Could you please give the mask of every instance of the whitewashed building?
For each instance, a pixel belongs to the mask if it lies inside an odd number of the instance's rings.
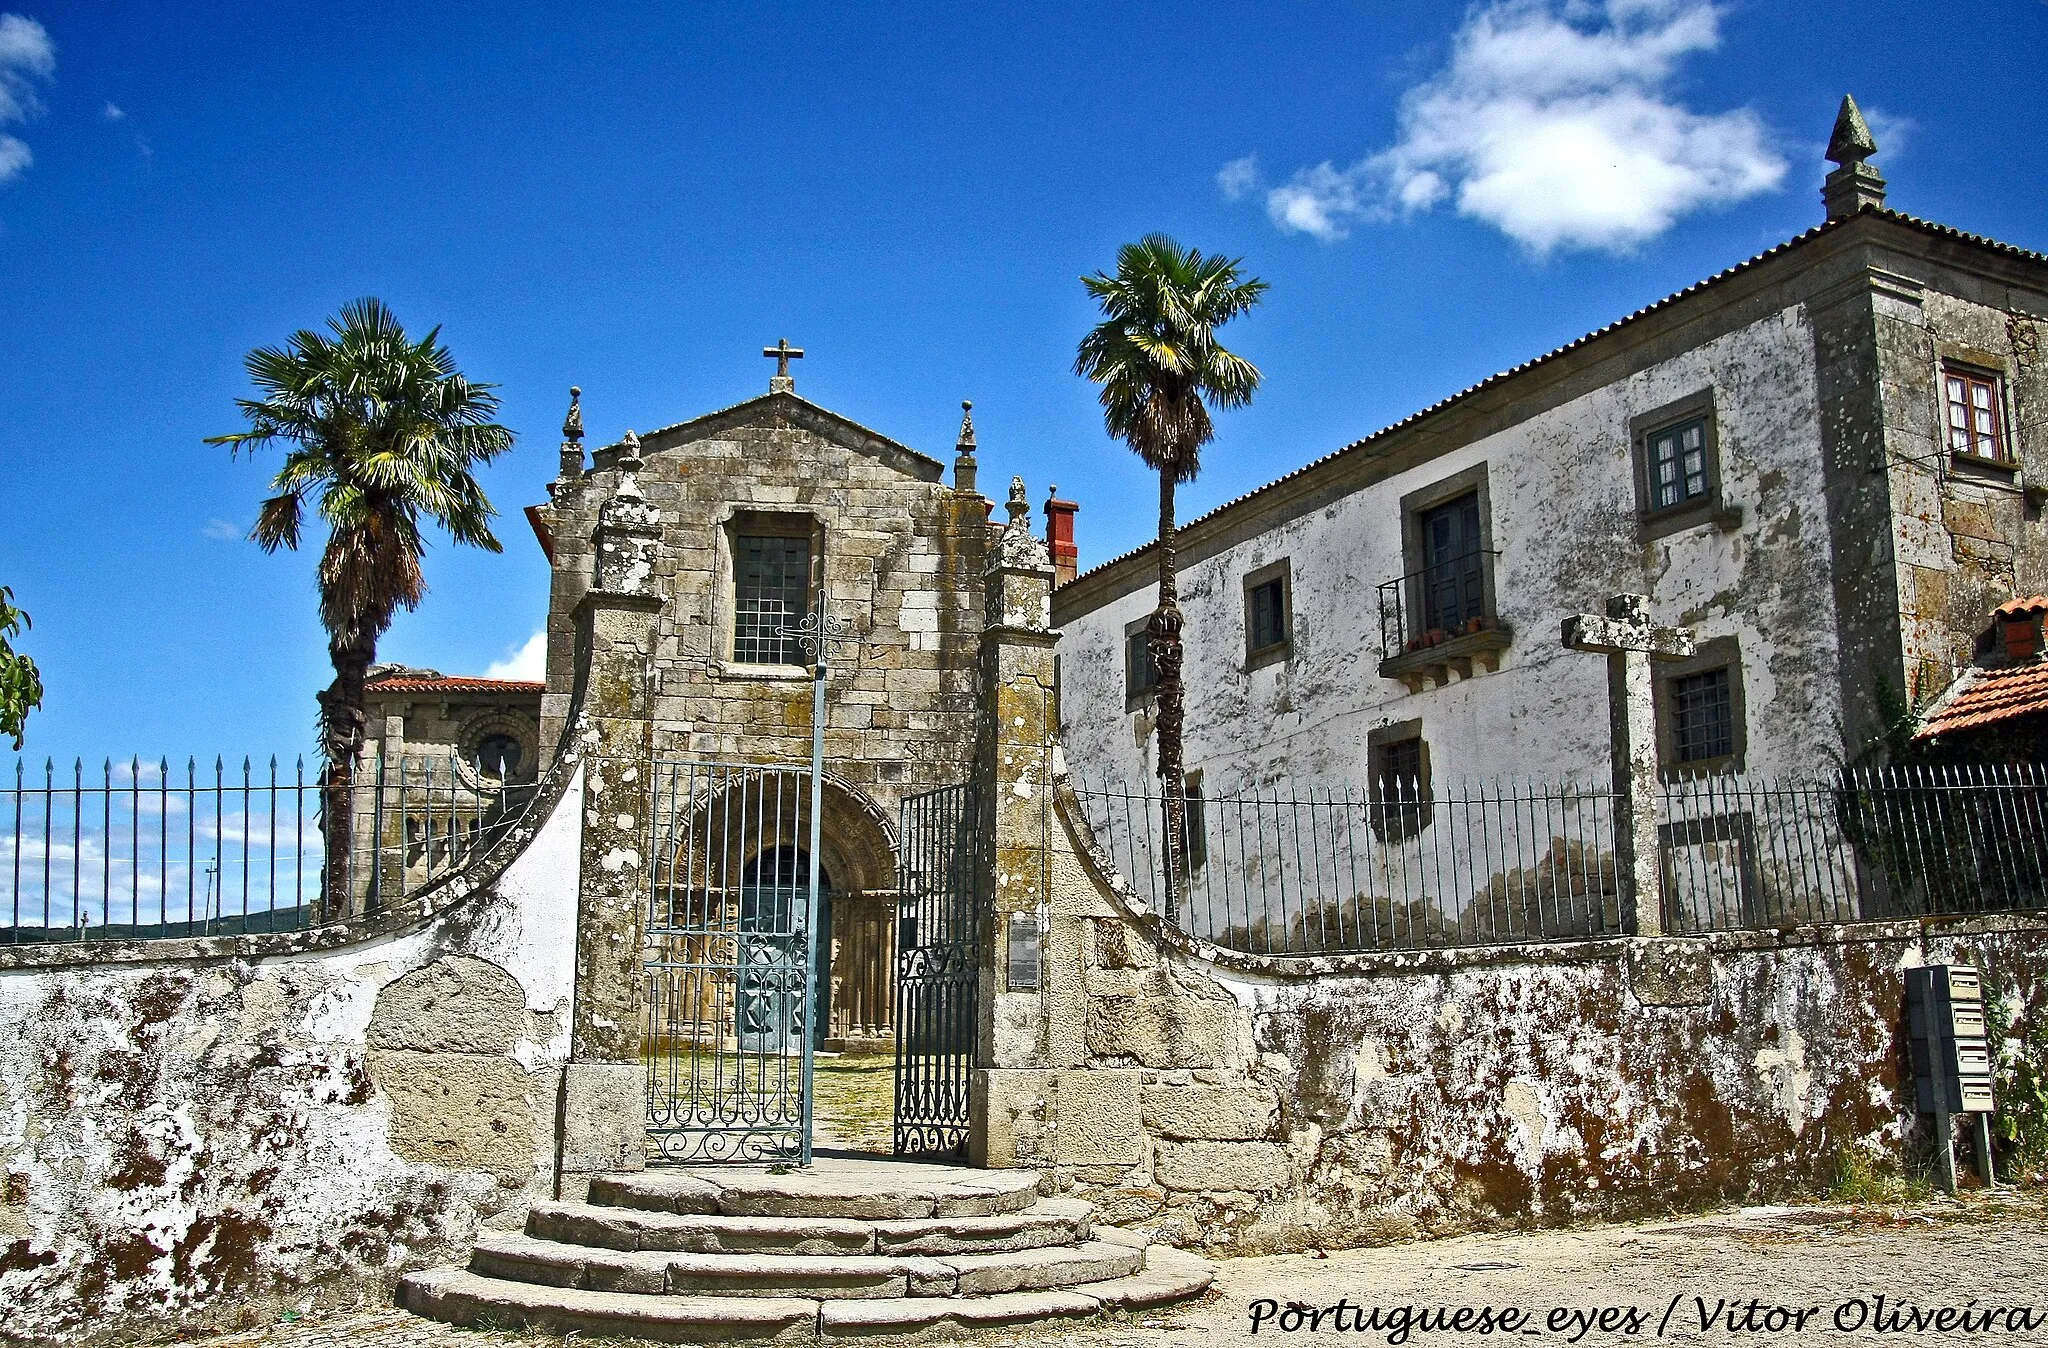
[[[1862,751],[1899,708],[1933,698],[1965,667],[1998,604],[2048,587],[2041,505],[2048,497],[2048,375],[2040,361],[2048,257],[1886,209],[1868,130],[1848,100],[1831,144],[1825,224],[1595,332],[1465,390],[1195,520],[1179,536],[1187,689],[1186,764],[1209,797],[1280,783],[1523,776],[1596,782],[1609,772],[1604,662],[1562,648],[1560,622],[1622,591],[1649,594],[1655,619],[1698,631],[1698,655],[1657,668],[1660,755],[1668,773],[1811,774]],[[1156,600],[1156,561],[1150,546],[1098,566],[1056,590],[1064,745],[1078,770],[1140,786],[1152,778],[1152,716],[1141,630]]]

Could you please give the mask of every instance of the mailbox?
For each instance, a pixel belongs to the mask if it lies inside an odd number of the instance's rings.
[[[1994,1111],[1992,1055],[1987,1039],[1981,976],[1974,967],[1937,965],[1907,970],[1907,998],[1918,1111],[1925,1114],[1988,1113]]]

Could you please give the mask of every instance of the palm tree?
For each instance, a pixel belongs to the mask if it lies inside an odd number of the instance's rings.
[[[1264,281],[1240,275],[1241,259],[1206,256],[1156,232],[1119,250],[1115,277],[1100,273],[1080,279],[1105,316],[1080,342],[1074,371],[1103,386],[1100,395],[1107,432],[1124,440],[1159,477],[1158,604],[1147,625],[1147,648],[1157,673],[1157,772],[1163,781],[1170,855],[1185,835],[1182,759],[1183,696],[1181,629],[1175,574],[1175,488],[1198,476],[1200,449],[1215,436],[1210,410],[1247,406],[1262,377],[1256,367],[1218,344],[1215,329],[1258,304],[1268,287]],[[1171,917],[1177,868],[1168,863],[1165,888]]]
[[[510,449],[514,434],[492,420],[499,406],[492,387],[464,379],[436,328],[415,343],[385,304],[369,297],[346,305],[329,326],[332,336],[301,329],[285,347],[251,350],[244,363],[262,398],[237,402],[251,429],[205,440],[237,453],[285,440],[290,446],[250,536],[268,552],[297,548],[309,496],[329,533],[315,578],[336,679],[319,697],[319,724],[325,757],[326,915],[330,921],[348,912],[354,769],[364,745],[364,681],[378,642],[399,608],[415,609],[424,595],[422,517],[439,524],[459,543],[502,551],[488,524],[495,513],[471,471]]]

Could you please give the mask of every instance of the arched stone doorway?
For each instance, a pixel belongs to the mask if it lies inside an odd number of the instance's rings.
[[[818,1047],[893,1049],[897,856],[895,829],[879,805],[858,789],[827,772],[823,781],[819,857],[822,888],[817,973]],[[707,811],[739,810],[748,815],[752,855],[744,859],[743,883],[807,886],[810,838],[808,791],[757,799],[712,802]]]

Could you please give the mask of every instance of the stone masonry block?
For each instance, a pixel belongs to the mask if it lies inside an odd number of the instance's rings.
[[[1048,1071],[986,1069],[975,1072],[975,1089],[970,1092],[970,1164],[982,1168],[1015,1168],[1050,1164],[1050,1141],[1045,1126],[1055,1105],[1057,1074]]]
[[[564,1068],[561,1167],[564,1173],[584,1174],[645,1168],[647,1105],[645,1071],[639,1063],[572,1062]]]
[[[1286,1188],[1291,1179],[1290,1153],[1283,1144],[1268,1142],[1161,1142],[1154,1175],[1159,1183],[1170,1190],[1222,1192],[1270,1192]]]
[[[366,1036],[372,1048],[467,1054],[502,1055],[511,1052],[524,1024],[525,996],[517,981],[497,965],[465,955],[448,955],[397,979],[379,992]]]
[[[1144,1127],[1161,1137],[1178,1141],[1195,1140],[1240,1141],[1271,1139],[1278,1125],[1278,1095],[1268,1088],[1249,1084],[1216,1086],[1145,1086],[1141,1095]]]
[[[392,1107],[390,1147],[400,1157],[452,1168],[490,1171],[507,1187],[523,1185],[537,1168],[533,1128],[537,1079],[504,1056],[385,1049],[371,1049],[366,1066],[372,1081]]]
[[[1062,1166],[1136,1165],[1145,1158],[1145,1137],[1140,1124],[1139,1073],[1131,1070],[1077,1070],[1058,1073],[1055,1161]]]

